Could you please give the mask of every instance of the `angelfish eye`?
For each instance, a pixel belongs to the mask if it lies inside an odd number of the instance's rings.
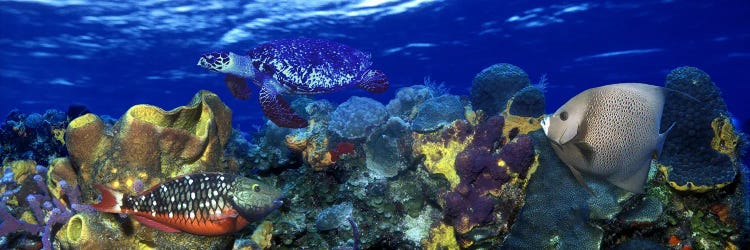
[[[568,113],[565,111],[564,111],[560,113],[559,116],[562,121],[566,121],[568,118]]]
[[[252,189],[256,192],[260,192],[260,186],[257,184],[253,184],[252,187]]]

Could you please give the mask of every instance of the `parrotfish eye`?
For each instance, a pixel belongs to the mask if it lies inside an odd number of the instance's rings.
[[[260,188],[261,189],[259,184],[253,184],[252,189],[256,192],[260,192]]]
[[[566,121],[568,118],[568,113],[566,111],[562,111],[559,115],[559,116],[562,121]]]

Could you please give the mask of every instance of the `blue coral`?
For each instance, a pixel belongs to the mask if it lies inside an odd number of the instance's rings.
[[[342,137],[348,139],[359,139],[367,137],[373,130],[385,122],[388,118],[388,114],[384,105],[374,99],[354,96],[345,102],[339,105],[330,115],[330,121],[328,129]]]
[[[398,117],[391,117],[384,126],[373,132],[368,138],[365,145],[366,165],[372,176],[376,178],[384,178],[393,177],[406,168],[408,164],[402,155],[408,155],[407,149],[411,148],[407,146],[411,137],[409,128],[405,121]]]
[[[474,78],[470,92],[470,98],[472,106],[476,110],[482,110],[489,115],[495,115],[500,113],[505,107],[506,102],[509,100],[519,91],[530,85],[530,81],[527,74],[520,68],[511,64],[499,63],[491,66],[483,70],[478,74]]]
[[[710,146],[714,134],[711,124],[713,120],[722,115],[729,117],[726,105],[721,97],[721,93],[719,89],[711,80],[710,76],[699,69],[692,67],[681,67],[671,71],[666,80],[666,87],[673,90],[669,92],[665,103],[661,126],[665,128],[675,123],[664,145],[661,159],[664,164],[672,166],[668,176],[669,180],[680,186],[690,189],[697,187],[710,187],[727,184],[734,181],[737,171],[736,167],[728,156],[713,150]],[[698,100],[696,101],[683,95],[687,94]]]
[[[448,125],[452,122],[464,118],[464,107],[459,97],[452,95],[443,95],[438,97],[428,99],[422,103],[417,108],[417,112],[412,122],[411,129],[417,132],[432,132],[437,130],[443,126]]]
[[[25,160],[30,159],[39,162],[46,162],[53,158],[65,155],[64,147],[61,142],[56,139],[53,134],[53,129],[64,129],[67,124],[66,116],[63,112],[56,110],[49,110],[43,114],[34,113],[30,114],[26,114],[22,113],[18,110],[12,110],[7,116],[5,122],[0,125],[0,153],[0,157],[2,161]]]
[[[432,89],[423,85],[415,85],[412,86],[400,88],[396,94],[396,97],[389,102],[386,106],[387,110],[391,115],[399,117],[406,121],[411,121],[417,113],[417,108],[420,104],[434,96]]]

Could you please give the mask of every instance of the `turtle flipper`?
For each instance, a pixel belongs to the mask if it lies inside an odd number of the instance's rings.
[[[239,99],[244,100],[248,99],[251,95],[251,93],[245,78],[231,74],[227,74],[225,78],[226,84],[232,95]]]
[[[387,90],[389,86],[389,83],[386,75],[382,71],[378,70],[369,70],[365,72],[360,80],[357,84],[357,87],[364,89],[372,93],[381,93]]]
[[[261,108],[268,118],[278,126],[290,128],[302,128],[308,126],[308,122],[304,119],[295,113],[288,102],[284,100],[278,92],[276,87],[272,81],[276,80],[269,79],[262,85],[259,96]]]

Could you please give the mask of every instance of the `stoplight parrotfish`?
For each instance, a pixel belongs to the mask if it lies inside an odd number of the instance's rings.
[[[212,173],[186,175],[168,180],[145,191],[136,196],[131,196],[102,185],[96,185],[102,196],[100,203],[93,205],[96,210],[103,212],[133,215],[136,220],[145,225],[166,232],[185,232],[197,235],[214,236],[237,232],[253,221],[261,219],[282,205],[281,194],[278,189],[255,180],[236,175]]]
[[[664,132],[660,133],[661,118],[667,89],[662,87],[638,83],[620,83],[589,89],[575,96],[559,108],[555,113],[544,118],[541,124],[557,155],[569,168],[578,181],[591,191],[583,181],[580,171],[604,179],[625,190],[642,194],[653,156],[658,156],[668,133],[674,124]]]
[[[351,87],[358,87],[373,93],[381,93],[387,90],[389,85],[387,77],[382,71],[369,69],[372,64],[370,55],[349,46],[321,39],[297,38],[272,41],[259,45],[245,55],[222,51],[207,53],[200,58],[197,65],[212,71],[226,74],[225,81],[232,94],[239,99],[248,99],[250,94],[246,78],[260,88],[259,98],[262,110],[270,120],[281,127],[298,128],[307,127],[308,121],[296,114],[287,101],[283,99],[282,94],[310,94],[329,93]]]

